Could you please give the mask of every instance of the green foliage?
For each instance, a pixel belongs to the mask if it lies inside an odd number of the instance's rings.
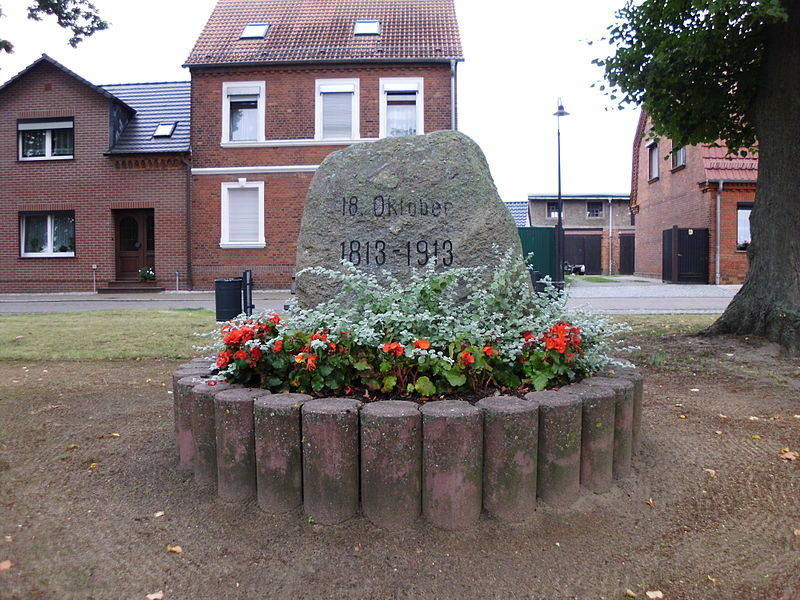
[[[610,98],[624,104],[641,104],[654,123],[653,134],[673,139],[677,147],[724,140],[730,149],[753,148],[756,142],[751,110],[758,83],[764,47],[764,29],[766,25],[787,20],[787,15],[779,0],[652,0],[637,1],[629,0],[616,14],[617,22],[609,28],[608,44],[615,46],[615,55],[593,61],[604,68],[606,78],[611,85]]]
[[[75,47],[85,38],[97,32],[108,28],[108,23],[101,19],[95,6],[88,0],[35,0],[28,8],[28,18],[33,20],[41,21],[44,14],[55,16],[59,26],[71,31],[72,35],[68,41],[70,46]],[[13,52],[13,45],[9,40],[0,39],[0,50],[9,53]]]

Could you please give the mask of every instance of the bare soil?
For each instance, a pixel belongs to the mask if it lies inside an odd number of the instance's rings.
[[[485,518],[473,529],[456,533],[437,530],[422,523],[399,533],[382,532],[360,517],[334,527],[311,524],[300,510],[278,517],[263,514],[255,504],[228,505],[177,471],[169,378],[176,361],[0,362],[0,599],[140,599],[162,590],[165,599],[324,598],[623,598],[627,588],[643,599],[646,591],[661,590],[665,599],[799,600],[800,588],[800,460],[786,461],[781,449],[800,450],[800,361],[784,357],[777,346],[755,339],[669,336],[632,340],[643,348],[634,356],[645,374],[642,453],[636,457],[634,475],[603,497],[587,493],[571,509],[540,506],[525,522],[510,524]],[[181,546],[181,554],[166,551],[168,545]]]

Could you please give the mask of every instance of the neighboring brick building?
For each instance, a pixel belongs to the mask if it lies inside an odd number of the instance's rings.
[[[296,243],[307,190],[317,166],[330,153],[352,144],[388,136],[418,134],[456,127],[456,64],[463,58],[452,0],[327,0],[323,2],[292,2],[272,0],[220,0],[185,64],[191,69],[193,129],[192,138],[191,269],[196,288],[211,288],[214,279],[238,275],[244,269],[252,269],[257,287],[288,287],[295,264]]]
[[[176,269],[186,274],[186,210],[188,195],[189,118],[189,82],[98,86],[92,84],[45,55],[0,87],[0,271],[0,292],[92,291],[95,281],[99,290],[120,281],[124,287],[139,280],[139,268],[153,267],[158,278],[154,285],[174,286]]]
[[[635,229],[629,203],[631,196],[624,194],[562,194],[565,261],[571,264],[584,264],[587,274],[633,274],[634,260],[634,235]],[[532,194],[527,197],[531,227],[555,227],[558,216],[558,196],[553,194]]]
[[[726,148],[704,145],[684,147],[672,155],[673,146],[670,140],[652,140],[645,134],[651,129],[647,114],[642,113],[634,139],[631,208],[636,217],[636,275],[660,277],[666,281],[721,284],[742,282],[748,267],[746,249],[750,240],[749,217],[755,197],[758,162],[756,157],[726,157]]]

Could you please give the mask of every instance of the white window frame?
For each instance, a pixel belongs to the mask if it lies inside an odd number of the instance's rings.
[[[54,251],[53,246],[54,234],[53,236],[54,222],[54,218],[58,215],[71,214],[73,219],[73,236],[75,235],[74,226],[75,217],[73,211],[55,211],[46,213],[21,213],[19,221],[20,231],[20,256],[23,258],[67,258],[75,256],[74,245],[73,239],[73,250],[65,252]],[[47,252],[25,252],[25,222],[26,218],[36,216],[47,216],[47,233],[49,248]]]
[[[390,92],[416,92],[417,95],[416,100],[416,135],[422,135],[425,133],[424,126],[424,77],[411,77],[409,78],[380,78],[379,82],[380,92],[379,119],[379,137],[383,138],[387,137],[387,94]]]
[[[648,181],[652,181],[659,178],[660,166],[660,154],[658,142],[652,142],[647,145],[648,151]]]
[[[587,201],[586,216],[587,219],[599,219],[604,217],[604,205],[603,201]],[[595,215],[592,215],[590,209],[590,204],[594,204],[599,205],[599,214]]]
[[[17,124],[18,158],[21,161],[60,160],[69,160],[74,158],[75,145],[74,130],[74,121],[71,119],[54,119],[49,121],[29,122],[20,122]],[[44,156],[23,156],[23,142],[22,144],[23,131],[45,131],[46,136]],[[56,129],[69,129],[73,130],[73,150],[72,154],[66,155],[52,155],[52,132]]]
[[[751,203],[739,203],[737,206],[737,251],[746,251],[752,240],[750,221],[751,212],[753,207]]]
[[[315,84],[315,140],[355,140],[360,139],[360,80],[357,78],[339,78],[335,79],[316,79]],[[324,138],[323,135],[323,97],[325,93],[337,93],[351,93],[352,110],[352,117],[351,134],[349,138]]]
[[[546,219],[558,219],[558,202],[554,201],[547,201],[545,206],[546,214]],[[550,204],[555,205],[555,210],[551,211]]]
[[[686,146],[680,146],[682,147],[673,148],[672,155],[672,170],[687,166],[686,165]]]
[[[266,81],[237,81],[235,82],[224,82],[222,85],[222,105],[221,112],[222,132],[221,145],[224,147],[245,147],[265,141],[265,119]],[[235,92],[239,89],[245,89],[248,88],[258,88],[257,113],[257,137],[255,140],[237,141],[230,140],[230,98],[237,95]]]
[[[244,178],[240,178],[237,182],[223,182],[221,185],[221,227],[220,248],[264,248],[266,245],[264,227],[264,181],[248,181]],[[232,189],[258,189],[258,239],[249,241],[231,241],[229,230],[229,191]]]

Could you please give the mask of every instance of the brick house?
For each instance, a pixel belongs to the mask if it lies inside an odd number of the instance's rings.
[[[630,196],[626,194],[562,194],[564,237],[564,259],[571,264],[584,264],[587,274],[632,274],[634,266],[634,237],[636,229],[630,209]],[[531,227],[555,227],[558,216],[558,196],[553,194],[532,194],[527,197]]]
[[[306,193],[316,168],[328,154],[349,145],[389,136],[427,133],[436,130],[456,128],[456,64],[463,59],[453,0],[329,0],[322,2],[219,0],[186,63],[191,73],[193,118],[189,255],[194,287],[211,288],[215,279],[240,274],[243,269],[252,269],[257,287],[289,287],[295,263],[296,245]]]
[[[0,281],[3,292],[91,291],[138,281],[140,268],[153,267],[158,279],[151,286],[174,286],[176,270],[186,274],[186,212],[188,196],[189,118],[189,82],[96,86],[45,55],[0,87]]]
[[[641,114],[633,146],[631,209],[636,216],[636,274],[674,282],[727,284],[743,282],[748,266],[746,252],[750,239],[749,217],[755,197],[758,162],[756,157],[726,157],[726,148],[706,145],[690,146],[675,150],[670,139],[652,140],[646,135],[651,126],[646,113]]]

